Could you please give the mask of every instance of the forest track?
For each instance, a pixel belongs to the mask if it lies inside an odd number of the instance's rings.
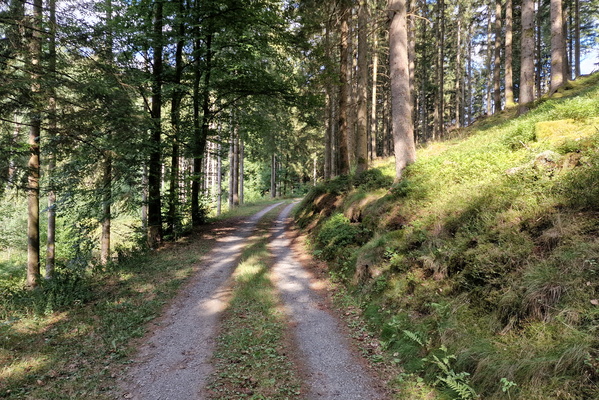
[[[140,400],[201,400],[206,398],[205,386],[213,370],[211,360],[215,347],[222,312],[226,309],[230,296],[231,276],[259,220],[267,213],[282,204],[278,203],[266,208],[238,225],[236,232],[225,237],[218,239],[213,249],[203,258],[202,267],[159,320],[159,324],[144,341],[122,384],[121,398]],[[273,271],[276,287],[279,291],[287,313],[291,321],[290,330],[297,348],[295,352],[309,392],[299,396],[306,399],[333,400],[383,399],[385,396],[369,373],[362,360],[355,356],[341,322],[331,312],[324,297],[311,288],[311,276],[298,261],[291,248],[291,240],[287,235],[290,224],[289,214],[295,204],[288,204],[278,216],[273,229],[274,233],[269,247],[274,259]]]

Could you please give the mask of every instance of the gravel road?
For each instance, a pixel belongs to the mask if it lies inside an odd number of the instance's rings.
[[[308,376],[306,377],[309,389],[307,399],[334,399],[338,400],[377,399],[384,399],[385,395],[378,390],[375,382],[358,358],[351,353],[351,347],[340,321],[330,313],[325,305],[326,301],[315,291],[311,289],[311,276],[294,257],[291,247],[291,240],[285,236],[288,226],[291,222],[288,218],[294,203],[284,209],[277,219],[274,238],[270,245],[271,250],[276,259],[273,269],[276,283],[291,319],[297,345]]]
[[[221,312],[226,308],[229,298],[230,278],[245,245],[260,218],[281,203],[268,207],[241,224],[235,233],[218,240],[215,246],[202,261],[200,270],[168,309],[160,320],[160,324],[144,342],[121,385],[121,398],[140,400],[201,400],[207,398],[204,389],[207,379],[213,370],[210,361],[213,352]],[[350,344],[339,321],[323,305],[327,301],[310,288],[310,275],[295,258],[291,249],[291,242],[285,235],[290,222],[289,216],[294,204],[290,204],[279,214],[274,227],[274,234],[270,246],[275,262],[273,268],[276,284],[291,320],[290,326],[296,342],[298,356],[309,392],[304,398],[324,400],[385,399],[384,395],[380,392],[361,361],[352,354]]]
[[[170,307],[161,321],[161,325],[140,349],[136,360],[130,369],[123,386],[123,398],[139,400],[196,400],[205,398],[202,390],[212,370],[210,361],[215,345],[215,338],[220,313],[225,309],[228,298],[229,280],[248,238],[254,230],[256,224],[262,216],[280,204],[278,203],[262,210],[243,223],[235,233],[219,239],[214,249],[207,254],[198,273]]]

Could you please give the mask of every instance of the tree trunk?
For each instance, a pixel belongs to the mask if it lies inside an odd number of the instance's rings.
[[[506,9],[505,22],[506,29],[505,38],[505,92],[506,108],[514,107],[513,78],[513,11],[512,0],[506,0],[505,9]]]
[[[500,78],[501,66],[501,11],[502,9],[501,4],[501,0],[495,0],[495,16],[494,29],[495,33],[494,54],[493,80],[494,88],[494,113],[498,113],[502,110],[501,99],[501,82]]]
[[[374,30],[374,36],[372,54],[372,79],[371,108],[370,131],[371,153],[371,160],[377,157],[377,132],[378,128],[377,107],[377,96],[378,74],[378,64],[379,60],[378,49],[378,34],[376,24]]]
[[[233,129],[233,142],[232,175],[232,179],[233,201],[233,207],[237,207],[240,204],[239,199],[239,139],[236,124]]]
[[[153,123],[151,135],[151,140],[152,146],[149,163],[148,190],[149,197],[148,202],[148,244],[150,248],[155,248],[161,245],[162,237],[161,196],[160,192],[162,167],[161,162],[161,132],[162,84],[163,62],[162,58],[163,54],[162,32],[163,24],[163,4],[162,0],[156,0],[154,4],[154,11],[153,32],[154,36],[153,51],[152,114]]]
[[[276,173],[277,175],[276,166],[277,162],[276,159],[276,155],[277,154],[273,153],[271,159],[271,190],[270,188],[271,198],[273,199],[277,197],[276,184]]]
[[[220,132],[220,126],[219,128],[219,132],[217,148],[217,175],[216,179],[217,183],[217,216],[220,216],[222,211],[222,144]]]
[[[357,85],[358,97],[357,123],[356,138],[356,157],[357,167],[356,172],[360,173],[368,170],[368,118],[367,114],[368,102],[368,42],[367,33],[369,18],[368,4],[367,0],[360,0],[358,16],[358,81]]]
[[[41,91],[41,87],[39,82],[42,56],[42,32],[43,28],[42,13],[42,0],[33,0],[33,17],[31,23],[31,37],[29,45],[31,60],[31,95],[33,103],[30,115],[29,147],[28,176],[28,224],[27,233],[28,237],[27,278],[26,284],[28,288],[35,288],[38,284],[40,273],[40,249],[39,226],[39,204],[40,150],[41,124],[42,117],[39,104]]]
[[[181,20],[185,12],[185,7],[184,0],[179,0],[179,4],[177,28],[177,42],[175,54],[175,69],[173,81],[174,88],[172,97],[171,106],[172,145],[171,150],[171,172],[169,182],[168,220],[167,224],[168,230],[168,234],[175,235],[179,229],[178,206],[178,187],[180,171],[179,167],[180,147],[179,141],[180,139],[181,101],[184,94],[180,88],[183,69],[183,48],[185,44],[185,24]]]
[[[324,179],[327,180],[331,179],[333,175],[332,168],[332,159],[333,123],[333,88],[332,79],[328,78],[325,86],[326,96],[326,124],[325,135],[324,164]],[[330,27],[330,24],[328,21],[325,27],[325,55],[327,61],[331,60]],[[329,72],[330,66],[328,62],[326,66],[326,71]]]
[[[492,74],[492,49],[491,45],[492,31],[492,19],[491,17],[492,3],[489,3],[489,10],[487,24],[487,33],[486,64],[487,78],[486,105],[486,109],[487,115],[492,115],[492,98],[491,94]]]
[[[555,93],[566,81],[564,68],[565,46],[563,31],[563,23],[562,0],[551,0],[551,69],[550,94]]]
[[[48,208],[47,233],[45,279],[51,279],[55,269],[56,249],[55,243],[56,231],[56,194],[54,185],[53,176],[56,165],[55,151],[50,151],[48,155],[48,173],[50,189],[48,193]],[[48,60],[48,70],[54,80],[56,76],[56,63],[57,59],[56,54],[56,0],[49,0],[49,37]],[[51,84],[49,100],[48,121],[48,135],[49,141],[51,144],[57,134],[56,101],[56,94],[54,88]]]
[[[234,166],[234,139],[233,124],[234,118],[232,115],[231,120],[231,129],[229,147],[229,187],[228,202],[229,210],[233,209],[233,202],[234,180],[233,176]]]
[[[444,56],[444,40],[445,34],[444,30],[445,22],[444,14],[445,8],[445,0],[439,0],[437,3],[437,48],[436,71],[437,94],[435,98],[434,125],[433,140],[441,139],[444,135],[444,111],[445,107],[444,100]]]
[[[104,153],[102,183],[102,200],[101,241],[100,246],[101,250],[100,255],[100,263],[105,266],[110,259],[111,247],[111,229],[112,209],[111,205],[112,201],[112,155],[110,150],[105,150]],[[113,50],[113,42],[111,30],[112,12],[112,0],[106,0],[106,7],[107,43],[107,47],[105,56],[105,60],[109,65],[112,64]],[[108,132],[108,142],[111,143],[111,134]]]
[[[339,111],[338,145],[339,157],[337,170],[340,175],[347,175],[349,172],[349,151],[348,147],[349,129],[349,123],[348,118],[350,89],[348,61],[349,55],[348,36],[349,38],[349,17],[351,13],[349,7],[343,6],[341,11],[340,32],[340,77]]]
[[[456,101],[455,110],[455,127],[460,129],[462,120],[462,100],[461,96],[462,62],[462,27],[461,20],[459,17],[457,21],[456,44],[456,68],[455,91],[455,97]],[[458,15],[461,15],[461,5],[458,5]]]
[[[244,144],[243,140],[239,137],[239,200],[240,204],[244,204],[244,158],[245,154]]]
[[[542,73],[543,69],[542,56],[542,39],[543,35],[542,28],[542,14],[541,9],[543,4],[543,0],[537,0],[537,10],[536,27],[535,34],[536,32],[535,42],[536,72],[534,76],[535,78],[535,91],[536,98],[540,98],[542,95]],[[534,9],[534,2],[533,4],[533,11]]]
[[[410,97],[407,28],[406,0],[389,0],[388,5],[390,12],[390,26],[389,30],[390,52],[390,61],[392,126],[395,157],[396,174],[395,179],[396,184],[401,180],[404,168],[415,161],[415,149],[412,116],[412,102]]]
[[[576,80],[581,74],[581,48],[580,25],[580,5],[579,0],[574,0],[574,54],[575,76]]]
[[[534,0],[523,0],[522,5],[522,24],[521,47],[521,65],[519,107],[519,113],[522,114],[528,111],[530,103],[534,100],[535,70],[534,63],[535,39],[534,20],[535,22],[534,7]]]

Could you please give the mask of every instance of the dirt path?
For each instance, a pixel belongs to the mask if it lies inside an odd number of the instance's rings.
[[[253,231],[256,224],[263,215],[281,203],[270,206],[256,214],[240,226],[235,233],[220,239],[213,250],[209,252],[202,263],[204,267],[177,298],[160,321],[160,326],[142,347],[126,378],[123,397],[128,399],[143,400],[195,400],[203,398],[201,392],[207,378],[212,371],[210,360],[215,344],[214,340],[220,313],[225,309],[227,303],[229,280],[248,238]]]
[[[210,361],[214,348],[220,315],[226,307],[229,296],[230,278],[242,251],[260,218],[281,203],[266,208],[242,224],[235,233],[220,239],[202,262],[204,266],[159,321],[160,325],[145,342],[123,382],[123,398],[141,400],[200,400],[206,398],[204,387],[213,370]],[[352,354],[351,347],[339,321],[323,305],[325,300],[310,288],[310,276],[292,254],[290,240],[285,236],[293,203],[282,211],[276,220],[274,237],[270,245],[275,261],[273,272],[276,277],[276,284],[292,321],[291,325],[309,392],[305,397],[309,399],[381,399],[385,398],[359,359]]]
[[[307,399],[341,399],[345,400],[364,399],[382,399],[386,396],[377,389],[376,383],[360,361],[351,351],[351,346],[338,319],[328,311],[325,300],[315,291],[311,289],[311,276],[302,266],[292,252],[290,239],[285,236],[289,222],[288,217],[293,207],[293,203],[284,209],[277,219],[274,240],[270,243],[271,250],[276,259],[273,269],[277,285],[291,319],[297,344],[307,371],[307,385],[310,389]]]

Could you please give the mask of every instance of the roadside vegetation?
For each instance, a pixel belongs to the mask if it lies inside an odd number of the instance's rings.
[[[117,376],[121,376],[133,356],[137,341],[151,326],[151,321],[160,314],[163,308],[176,294],[178,289],[197,268],[200,258],[206,253],[214,239],[229,232],[227,221],[212,224],[176,242],[170,243],[158,251],[131,250],[118,261],[102,267],[78,268],[62,268],[52,280],[42,281],[40,286],[33,291],[23,288],[23,268],[12,268],[10,263],[0,263],[0,364],[0,398],[15,399],[53,399],[76,398],[113,399]],[[232,218],[247,216],[264,207],[265,203],[238,208]],[[224,214],[221,219],[227,220],[231,215]]]
[[[599,73],[572,83],[551,99],[542,98],[530,112],[517,118],[515,109],[509,109],[458,132],[452,140],[430,143],[418,151],[418,161],[406,170],[404,179],[392,188],[393,161],[380,161],[361,176],[341,177],[316,187],[305,199],[295,218],[309,232],[314,253],[329,263],[332,276],[347,286],[372,328],[380,334],[382,345],[397,363],[397,375],[393,384],[404,399],[473,399],[599,399]]]

